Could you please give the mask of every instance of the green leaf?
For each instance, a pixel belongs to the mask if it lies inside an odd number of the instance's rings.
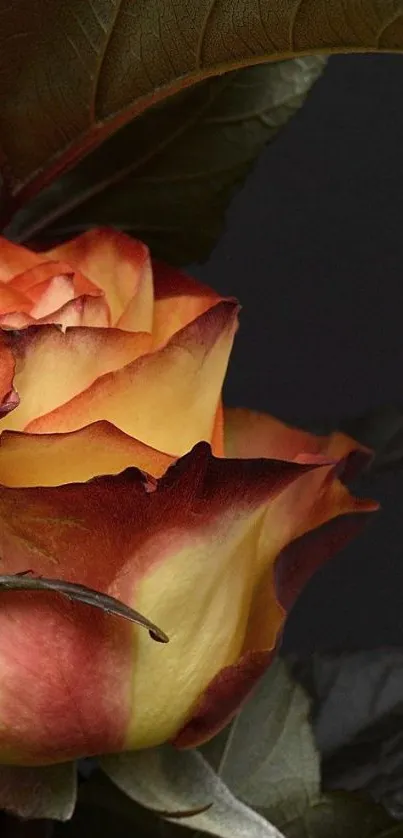
[[[79,789],[77,806],[72,819],[68,823],[57,826],[54,838],[60,838],[71,835],[75,838],[94,836],[98,838],[109,838],[113,833],[113,838],[127,838],[132,835],[144,838],[174,838],[178,836],[186,838],[187,830],[175,824],[171,824],[133,801],[113,784],[104,773],[98,770],[93,773],[90,778],[81,784]]]
[[[306,809],[318,801],[320,796],[320,762],[309,720],[310,702],[302,688],[292,679],[284,662],[278,657],[263,677],[253,695],[227,731],[221,734],[222,756],[217,760],[218,737],[200,750],[214,764],[220,776],[236,796],[249,805],[264,810],[269,819],[279,826],[303,814]]]
[[[64,764],[39,767],[25,767],[0,765],[0,809],[23,818],[32,819],[49,819],[64,821],[72,817],[76,801],[76,766],[74,762]]]
[[[246,66],[309,54],[351,51],[390,51],[403,49],[403,0],[332,0],[303,0],[249,0],[93,0],[20,0],[3,5],[1,12],[0,41],[0,157],[9,198],[8,216],[44,187],[114,132],[154,104],[205,79]]]
[[[223,838],[283,838],[275,827],[250,808],[235,798],[198,751],[178,751],[167,745],[156,748],[114,756],[104,757],[101,761],[101,766],[109,778],[126,794],[133,800],[149,809],[171,813],[187,812],[205,806],[211,806],[206,811],[181,819],[180,824],[194,830],[199,830]]]
[[[72,171],[50,187],[16,216],[7,233],[11,237],[26,240],[40,234],[41,242],[71,237],[91,225],[113,225],[148,243],[153,254],[168,261],[185,264],[206,257],[219,234],[226,207],[235,188],[243,180],[258,154],[304,101],[307,92],[322,71],[326,58],[307,56],[299,59],[246,68],[201,83],[148,110],[96,150]]]
[[[360,795],[342,793],[322,794],[321,789],[319,758],[309,720],[310,702],[305,693],[291,677],[283,660],[276,659],[229,730],[224,731],[200,749],[233,793],[278,827],[286,838],[389,838],[388,829],[398,830],[390,833],[390,838],[403,838],[403,825],[396,824],[383,807]],[[328,722],[330,727],[338,710],[333,706],[333,714],[329,712]]]

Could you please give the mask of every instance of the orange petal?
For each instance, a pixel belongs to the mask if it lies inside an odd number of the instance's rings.
[[[0,315],[5,315],[14,312],[29,312],[32,305],[31,301],[22,293],[14,289],[8,284],[0,283]]]
[[[148,249],[144,244],[112,229],[102,228],[89,231],[66,243],[61,245],[42,255],[50,259],[63,259],[91,279],[105,294],[111,312],[112,324],[117,325],[121,317],[125,328],[147,331],[151,330],[152,320],[152,294],[150,290],[152,279]],[[130,304],[139,291],[139,317]]]
[[[222,400],[220,399],[217,410],[214,425],[211,442],[213,454],[218,457],[224,457],[224,412]]]
[[[0,282],[7,282],[17,274],[26,271],[39,264],[43,261],[43,257],[20,245],[15,244],[0,236]]]
[[[160,479],[152,492],[144,475],[134,468],[114,477],[97,478],[89,482],[49,488],[0,488],[0,550],[3,573],[17,573],[29,568],[41,575],[69,579],[109,593],[143,612],[169,634],[169,645],[155,644],[144,630],[50,593],[32,594],[2,591],[0,614],[0,762],[40,763],[63,761],[83,755],[154,745],[171,737],[182,727],[192,707],[219,670],[236,662],[242,649],[257,574],[256,553],[259,531],[267,508],[294,481],[309,470],[309,466],[271,461],[232,461],[212,458],[207,445],[201,444]]]
[[[154,279],[154,303],[153,344],[154,348],[164,345],[173,335],[223,299],[212,289],[199,282],[177,269],[153,259],[152,263]]]
[[[91,385],[97,377],[131,362],[147,351],[150,339],[148,335],[134,334],[114,329],[82,328],[68,328],[64,333],[56,326],[44,325],[28,328],[21,332],[3,332],[0,339],[12,352],[16,360],[16,371],[14,385],[20,397],[20,404],[14,412],[0,421],[0,429],[22,430],[37,417],[47,413],[64,404]],[[83,426],[90,423],[83,421]]]
[[[225,446],[226,456],[246,458],[263,457],[292,460],[296,459],[302,454],[321,454],[329,458],[338,459],[357,449],[368,451],[356,441],[342,433],[336,432],[326,436],[318,436],[286,424],[271,415],[242,408],[226,408],[224,419]]]
[[[137,268],[137,283],[135,292],[117,322],[116,327],[129,331],[134,331],[152,332],[154,298],[152,269],[148,251],[144,246],[143,261],[140,260]]]
[[[117,474],[129,467],[136,467],[157,478],[161,476],[173,462],[173,458],[153,449],[126,435],[107,422],[99,422],[71,433],[38,435],[4,431],[0,438],[0,483],[9,487],[55,486],[76,482],[83,482],[97,476],[108,474]]]
[[[84,275],[77,271],[68,263],[58,261],[50,260],[45,262],[41,261],[29,269],[21,273],[15,274],[10,280],[9,285],[13,288],[20,291],[30,298],[34,302],[38,302],[43,295],[43,291],[47,286],[43,284],[50,281],[56,277],[63,276],[70,278],[74,289],[74,296],[85,294],[100,295],[102,292],[88,279]],[[43,253],[39,257],[43,260]]]
[[[189,450],[198,440],[211,440],[219,400],[237,321],[237,305],[231,302],[221,302],[176,334],[165,347],[95,381],[93,385],[66,404],[24,426],[32,433],[68,432],[103,419],[107,420],[126,433],[157,449],[177,456]]]

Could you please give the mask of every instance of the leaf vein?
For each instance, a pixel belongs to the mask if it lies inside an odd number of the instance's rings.
[[[195,60],[196,58],[195,69],[200,70],[202,66],[202,57],[205,39],[208,26],[214,10],[215,9],[217,0],[211,0],[210,4],[208,8],[204,19],[202,25],[200,34],[196,48],[196,53]]]
[[[385,22],[378,33],[376,45],[377,49],[380,49],[381,43],[380,43],[383,36],[389,27],[391,27],[397,21],[401,18],[403,18],[403,14],[402,11],[398,11],[395,15],[393,15],[391,19]]]

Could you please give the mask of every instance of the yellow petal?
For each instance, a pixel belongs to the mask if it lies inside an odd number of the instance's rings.
[[[0,437],[0,484],[12,487],[56,486],[76,482],[81,482],[106,474],[117,474],[129,467],[136,467],[157,478],[161,476],[173,462],[173,458],[153,449],[126,435],[107,422],[99,422],[74,432],[66,434],[30,434],[4,431]]]
[[[33,433],[68,432],[103,419],[107,420],[126,433],[154,448],[177,456],[189,450],[200,440],[211,440],[224,378],[237,322],[237,305],[231,302],[221,302],[176,334],[165,347],[97,380],[93,385],[66,404],[50,413],[30,422],[25,428]]]
[[[0,430],[24,430],[30,422],[64,404],[91,385],[97,377],[122,366],[141,356],[148,348],[150,337],[141,333],[134,334],[114,329],[90,328],[68,328],[65,333],[55,326],[45,325],[30,327],[19,333],[3,333],[0,338],[4,345],[10,348],[16,359],[16,371],[14,385],[21,399],[18,408],[0,421]],[[83,426],[90,422],[83,422]]]

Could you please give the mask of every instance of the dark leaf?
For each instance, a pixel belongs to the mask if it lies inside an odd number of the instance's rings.
[[[120,791],[101,771],[97,771],[85,782],[80,786],[77,807],[73,817],[69,823],[57,826],[54,838],[67,838],[71,835],[75,838],[89,838],[93,836],[97,838],[111,838],[128,838],[133,835],[143,838],[175,838],[179,836],[186,838],[189,834],[188,830],[167,822],[136,803]]]
[[[403,819],[403,651],[397,648],[344,654],[318,654],[308,659],[295,661],[294,670],[313,698],[313,722],[316,740],[322,756],[323,780],[326,789],[338,789],[366,791],[377,801],[381,801],[393,817]]]
[[[56,765],[37,767],[27,767],[0,765],[0,809],[27,819],[48,819],[64,821],[72,817],[76,801],[76,763],[67,763]]]
[[[242,181],[264,145],[273,138],[303,101],[307,92],[322,70],[326,59],[322,57],[308,57],[242,69],[201,83],[152,108],[121,130],[67,175],[46,190],[17,216],[7,232],[10,237],[26,240],[39,235],[42,243],[71,237],[92,225],[113,225],[146,242],[154,255],[173,263],[187,263],[207,256],[219,234],[225,210],[234,189]]]
[[[358,794],[335,793],[323,795],[317,803],[305,811],[304,815],[283,827],[285,838],[403,838],[403,825],[397,825],[388,815],[383,807],[372,802]]]
[[[308,54],[351,51],[400,50],[403,46],[403,0],[367,0],[364,4],[353,0],[318,0],[315,4],[277,0],[261,3],[238,0],[146,0],[34,0],[4,3],[1,12],[0,45],[0,158],[9,196],[8,216],[119,128],[157,102],[210,77],[248,65]]]
[[[396,825],[384,808],[365,797],[355,794],[322,794],[320,787],[319,758],[308,717],[311,702],[291,677],[283,661],[277,659],[263,678],[256,691],[230,728],[205,745],[201,750],[234,794],[280,828],[286,838],[389,838],[388,830]],[[403,838],[403,827],[394,838]]]

